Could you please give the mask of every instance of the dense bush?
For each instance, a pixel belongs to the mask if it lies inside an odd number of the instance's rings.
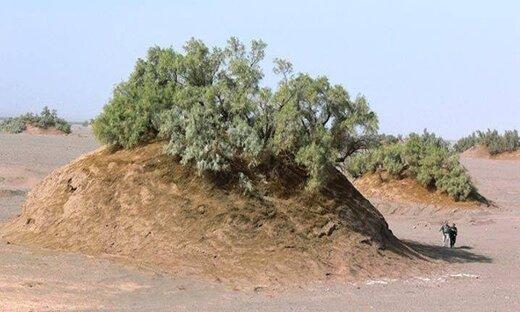
[[[225,48],[208,48],[203,42],[193,39],[186,43],[183,53],[170,48],[151,47],[145,59],[139,59],[129,79],[116,87],[113,96],[93,125],[96,136],[103,142],[120,147],[129,148],[157,138],[168,140],[166,152],[181,158],[182,163],[194,165],[200,172],[207,171],[218,172],[230,170],[233,164],[240,163],[253,168],[276,157],[284,157],[305,168],[309,175],[307,188],[315,190],[321,187],[326,178],[326,167],[334,165],[356,149],[354,141],[375,134],[377,130],[377,117],[370,109],[365,97],[359,96],[353,100],[342,86],[331,84],[326,77],[312,77],[303,73],[293,74],[291,62],[276,59],[274,72],[282,77],[277,88],[273,90],[259,85],[264,75],[260,66],[266,45],[261,41],[252,41],[250,49],[235,38],[231,38]],[[240,174],[240,180],[245,183],[246,178]]]
[[[486,132],[477,131],[466,137],[459,139],[454,146],[455,150],[462,152],[476,145],[482,145],[488,148],[491,155],[494,155],[505,152],[512,152],[520,149],[520,138],[517,130],[506,130],[502,135],[496,130],[489,130],[485,131]]]
[[[0,132],[15,133],[19,133],[23,132],[26,128],[26,124],[25,123],[22,119],[18,118],[12,118],[12,117],[6,119],[2,121],[0,121]]]
[[[465,169],[459,162],[456,153],[450,149],[448,142],[426,131],[421,135],[412,133],[407,138],[380,145],[373,149],[359,152],[348,158],[345,165],[347,172],[356,179],[368,172],[374,173],[384,171],[397,179],[408,177],[414,178],[424,186],[430,188],[435,188],[450,195],[457,200],[464,200],[471,196],[476,191]]]
[[[54,127],[59,130],[67,134],[71,132],[71,128],[70,124],[63,119],[57,116],[57,110],[50,110],[46,105],[40,114],[41,115],[37,115],[32,113],[27,113],[23,115],[17,117],[9,118],[1,122],[0,123],[0,131],[11,133],[20,133],[26,130],[26,125],[30,125],[44,129]]]

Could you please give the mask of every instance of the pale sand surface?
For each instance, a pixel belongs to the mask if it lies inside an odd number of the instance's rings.
[[[463,160],[483,194],[502,208],[482,214],[430,217],[387,216],[390,227],[395,234],[431,257],[446,260],[446,273],[403,280],[379,280],[362,282],[355,285],[342,284],[303,285],[299,288],[282,293],[235,291],[222,284],[194,279],[180,279],[156,272],[127,266],[113,259],[94,258],[79,254],[35,249],[2,243],[0,247],[0,311],[437,311],[447,309],[454,311],[517,311],[520,304],[520,204],[520,161],[473,159]],[[85,129],[77,128],[70,136],[0,135],[0,171],[6,176],[0,183],[0,218],[4,220],[18,214],[26,193],[33,183],[55,168],[99,146]],[[440,247],[439,221],[446,218],[457,223],[459,230],[458,248],[452,250]]]

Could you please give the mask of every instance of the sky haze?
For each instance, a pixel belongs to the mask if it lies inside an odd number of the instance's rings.
[[[209,45],[224,45],[229,36],[235,36],[245,42],[262,38],[268,45],[266,59],[264,63],[265,84],[274,87],[277,81],[271,69],[274,57],[289,58],[297,71],[327,75],[332,82],[344,85],[351,95],[364,94],[379,117],[381,132],[397,134],[429,129],[449,139],[455,139],[478,129],[495,128],[501,130],[520,127],[520,89],[518,85],[520,60],[520,1],[265,1],[257,2],[235,1],[50,1],[5,1],[0,12],[0,116],[14,116],[28,111],[39,112],[44,105],[56,108],[63,117],[75,121],[81,121],[95,117],[110,97],[113,86],[126,78],[131,71],[137,58],[145,55],[147,49],[154,45],[180,47],[191,37],[202,39]]]

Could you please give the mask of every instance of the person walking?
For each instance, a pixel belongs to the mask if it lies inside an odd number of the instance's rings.
[[[448,224],[448,220],[444,221],[439,231],[442,233],[443,237],[443,246],[446,247],[447,247],[449,243],[451,245],[449,232],[450,234],[450,228]]]
[[[454,222],[450,228],[449,226],[449,232],[450,248],[453,248],[455,244],[458,232],[457,228]]]

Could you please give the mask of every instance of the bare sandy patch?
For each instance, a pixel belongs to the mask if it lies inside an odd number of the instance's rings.
[[[23,166],[17,165],[0,164],[0,189],[7,190],[29,190],[36,186],[36,184],[40,181],[42,177],[42,173],[35,171]]]

